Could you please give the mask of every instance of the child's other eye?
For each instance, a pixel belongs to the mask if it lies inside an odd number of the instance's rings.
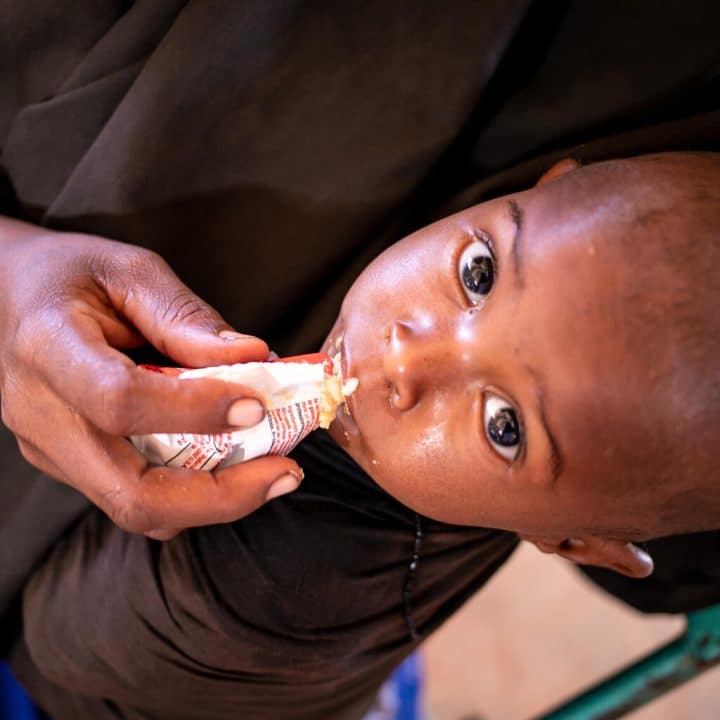
[[[475,240],[466,247],[461,254],[458,263],[458,270],[462,288],[471,304],[476,305],[481,304],[492,289],[495,275],[495,261],[489,238],[483,235],[477,234]]]
[[[521,443],[520,426],[515,411],[507,401],[491,393],[487,393],[485,398],[484,413],[484,420],[485,432],[489,442],[496,452],[508,460],[512,461],[517,457]]]

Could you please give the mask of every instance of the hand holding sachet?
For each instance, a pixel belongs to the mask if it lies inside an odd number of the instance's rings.
[[[339,359],[334,359],[323,353],[316,353],[267,362],[251,362],[189,370],[145,366],[146,369],[190,380],[194,378],[213,378],[236,383],[252,388],[263,398],[267,411],[263,421],[252,427],[208,435],[183,433],[140,435],[131,438],[135,446],[153,463],[179,468],[211,470],[219,466],[225,467],[264,455],[286,455],[311,432],[319,427],[327,428],[334,418],[337,409],[356,388],[358,382],[353,378],[343,381]]]

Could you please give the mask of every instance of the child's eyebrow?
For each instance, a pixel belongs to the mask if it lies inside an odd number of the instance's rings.
[[[515,277],[516,285],[521,288],[524,283],[522,268],[520,247],[521,235],[521,231],[523,223],[523,213],[519,205],[514,199],[510,198],[507,203],[510,218],[513,222],[514,228],[512,243],[512,254],[515,273]]]

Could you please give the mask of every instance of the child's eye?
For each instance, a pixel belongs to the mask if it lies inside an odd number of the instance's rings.
[[[486,436],[491,445],[500,455],[508,460],[512,461],[516,458],[520,448],[521,440],[520,426],[515,411],[507,401],[491,393],[487,393],[485,398],[484,413],[484,423]]]
[[[489,238],[483,235],[477,234],[475,240],[466,247],[461,254],[458,263],[458,270],[462,288],[471,304],[476,305],[481,304],[492,289],[495,275],[495,261]]]

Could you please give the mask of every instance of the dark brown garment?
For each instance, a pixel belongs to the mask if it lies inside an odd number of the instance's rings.
[[[472,111],[523,14],[527,2],[459,3],[453,13],[433,2],[366,3],[358,10],[333,2],[298,3],[287,0],[249,2],[150,0],[104,2],[32,0],[0,0],[0,199],[4,212],[49,226],[99,234],[154,249],[164,256],[187,284],[241,330],[263,336],[281,355],[316,349],[332,323],[345,290],[369,259],[398,236],[393,214],[404,216],[407,202]],[[23,464],[10,437],[2,433],[3,471],[0,477],[0,616],[14,599],[26,575],[55,539],[88,505],[74,493],[44,478]],[[481,52],[458,52],[480,42]]]
[[[718,11],[714,0],[657,2],[408,1],[353,4],[317,1],[123,0],[0,0],[0,210],[56,228],[92,232],[155,249],[238,329],[264,336],[281,354],[317,348],[354,276],[386,245],[440,213],[531,184],[551,161],[569,152],[585,161],[668,149],[720,150]],[[125,536],[93,513],[45,565],[25,594],[26,634],[37,665],[15,644],[14,664],[39,700],[61,717],[358,717],[386,673],[411,647],[401,601],[416,521],[330,448],[319,454],[300,493],[272,504],[240,523],[193,531],[164,546]],[[6,647],[16,639],[17,594],[30,571],[88,507],[81,497],[27,468],[3,433],[0,520],[0,610]],[[514,544],[511,535],[438,526],[430,532],[411,602],[418,627],[429,632],[474,590]]]
[[[322,432],[317,432],[294,454],[307,474],[300,489],[236,523],[187,531],[166,544],[123,533],[97,510],[63,541],[25,590],[25,638],[36,667],[21,658],[14,667],[35,698],[57,718],[135,718],[238,718],[279,719],[360,718],[383,680],[411,650],[481,586],[515,547],[516,541],[510,533],[448,526],[421,518],[387,495]]]

